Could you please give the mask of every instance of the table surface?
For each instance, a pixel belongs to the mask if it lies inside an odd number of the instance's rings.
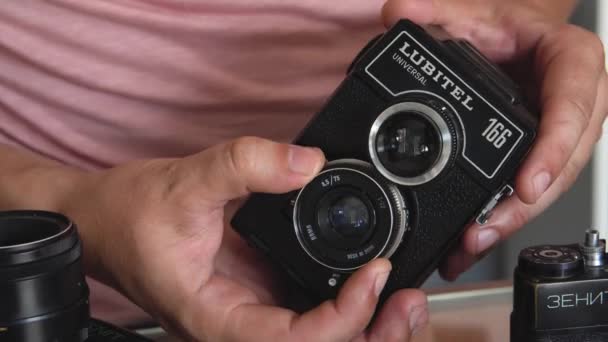
[[[444,292],[429,294],[429,300],[430,322],[428,327],[415,336],[412,342],[504,342],[509,342],[509,318],[512,308],[512,285],[508,282],[498,282],[461,288]]]
[[[427,290],[428,294],[430,317],[430,324],[413,338],[412,342],[509,342],[509,317],[512,307],[512,288],[510,282],[494,282],[454,288],[447,290]],[[160,329],[149,329],[142,332],[155,341],[170,342],[177,342],[177,340],[165,336]]]

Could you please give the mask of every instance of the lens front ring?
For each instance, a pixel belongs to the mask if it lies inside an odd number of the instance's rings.
[[[376,119],[371,128],[368,141],[369,154],[373,164],[382,175],[396,184],[411,186],[420,185],[428,182],[436,177],[443,171],[450,161],[454,142],[450,128],[444,118],[434,108],[419,102],[403,102],[394,105],[383,111]],[[406,177],[393,173],[385,166],[378,153],[378,147],[377,142],[381,131],[386,122],[399,114],[417,115],[429,121],[437,131],[441,150],[436,160],[432,166],[422,174],[412,177]]]
[[[60,238],[72,229],[72,222],[64,216],[50,212],[36,211],[11,211],[7,212],[0,212],[0,222],[8,220],[14,221],[23,220],[35,220],[39,222],[44,221],[49,225],[55,225],[59,229],[52,229],[55,230],[51,233],[34,240],[30,238],[20,239],[21,241],[10,243],[5,242],[0,239],[0,251],[9,249],[13,251],[32,248],[47,244],[52,241]]]

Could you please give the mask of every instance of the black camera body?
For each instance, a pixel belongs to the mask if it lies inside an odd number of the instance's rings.
[[[600,240],[598,231],[590,230],[586,232],[585,242],[581,244],[561,245],[544,245],[525,248],[520,253],[518,263],[514,275],[513,311],[511,315],[511,342],[593,342],[608,341],[608,270],[606,263],[605,240]]]
[[[385,288],[384,296],[400,288],[418,287],[433,271],[444,254],[459,238],[465,227],[475,220],[484,223],[492,209],[502,197],[513,193],[511,182],[519,165],[533,143],[538,118],[526,107],[516,85],[466,41],[451,40],[443,31],[428,32],[407,20],[402,20],[386,33],[371,41],[352,64],[345,79],[325,105],[295,140],[295,144],[322,148],[329,162],[323,171],[301,190],[285,194],[253,194],[232,219],[232,227],[254,246],[270,256],[317,301],[335,297],[340,287],[352,272],[377,257],[389,257],[394,267]]]
[[[107,341],[134,342],[150,341],[145,338],[102,321],[91,318],[89,314],[89,291],[82,268],[82,248],[76,225],[65,216],[51,212],[22,210],[0,212],[0,342],[103,342]]]

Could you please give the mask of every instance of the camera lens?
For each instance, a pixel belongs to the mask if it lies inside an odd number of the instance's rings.
[[[351,248],[356,248],[364,243],[369,237],[373,231],[375,223],[375,211],[372,204],[366,194],[350,186],[338,186],[329,191],[319,200],[316,212],[317,221],[321,237],[326,242],[331,245],[344,250]]]
[[[355,160],[339,160],[331,163],[305,187],[299,192],[294,209],[294,225],[298,239],[303,249],[312,259],[329,268],[341,271],[355,270],[370,261],[381,256],[390,257],[396,250],[409,228],[407,224],[407,208],[403,197],[394,185],[381,182],[382,177],[376,174],[370,164]]]
[[[89,316],[88,290],[81,267],[81,245],[74,225],[65,216],[43,211],[10,211],[0,213],[0,304],[0,340],[5,341],[47,342],[52,341],[83,342],[87,337],[87,328]]]
[[[365,235],[365,233],[369,231],[370,225],[370,214],[366,205],[359,199],[353,196],[349,196],[338,200],[329,210],[328,215],[332,228],[342,236],[347,237],[355,237]]]
[[[421,175],[433,167],[437,160],[441,151],[441,147],[442,143],[438,135],[438,131],[431,121],[422,116],[411,113],[403,113],[389,118],[380,131],[376,140],[376,150],[381,163],[392,173],[411,178]]]
[[[433,108],[424,104],[415,102],[405,102],[393,106],[384,111],[376,120],[372,127],[369,143],[370,153],[373,163],[384,176],[396,183],[404,185],[417,185],[422,184],[436,177],[445,167],[450,159],[452,147],[452,136],[448,125],[443,117]]]

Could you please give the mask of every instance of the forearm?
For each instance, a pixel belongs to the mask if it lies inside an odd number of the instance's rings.
[[[63,204],[79,178],[83,172],[44,158],[29,152],[4,145],[0,145],[0,210],[23,209],[32,209],[56,211],[62,211]]]
[[[79,223],[82,216],[92,214],[79,206],[83,201],[82,189],[90,172],[79,170],[45,158],[30,152],[0,144],[0,211],[7,210],[44,210],[58,212],[76,220],[79,230],[79,234],[84,244],[85,258],[85,267],[88,273],[100,276],[101,272],[100,261],[97,253],[101,232],[90,229],[88,225]]]

